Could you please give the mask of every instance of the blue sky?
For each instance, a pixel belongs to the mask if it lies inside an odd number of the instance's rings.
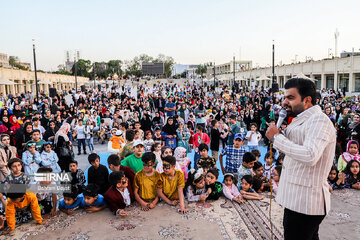
[[[306,55],[318,59],[327,57],[329,47],[334,51],[334,32],[337,27],[340,33],[338,46],[339,52],[345,50],[351,51],[353,46],[357,51],[360,47],[359,19],[353,10],[360,7],[360,1],[289,1],[266,1],[198,0],[166,1],[160,0],[136,1],[86,0],[40,1],[18,1],[2,0],[1,4],[0,53],[19,56],[21,60],[32,63],[32,39],[36,40],[38,68],[45,70],[56,70],[58,65],[64,62],[66,50],[73,51],[80,50],[81,57],[95,61],[106,61],[112,59],[131,59],[135,56],[144,53],[155,56],[159,53],[174,57],[176,63],[195,64],[209,62],[223,63],[231,60],[233,55],[238,59],[241,53],[241,60],[252,60],[254,65],[266,66],[271,63],[271,45],[274,38],[276,46],[276,62],[290,63],[296,54],[298,60],[304,61]]]

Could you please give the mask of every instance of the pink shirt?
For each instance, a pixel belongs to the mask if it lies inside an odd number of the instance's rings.
[[[240,194],[239,190],[238,189],[235,185],[236,184],[232,184],[231,187],[229,187],[224,184],[223,185],[223,192],[224,196],[231,200],[234,198],[237,198]]]

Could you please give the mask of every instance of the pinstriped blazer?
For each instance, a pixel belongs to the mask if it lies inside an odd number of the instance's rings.
[[[335,152],[336,138],[334,127],[331,121],[321,110],[320,106],[313,106],[302,113],[296,118],[293,121],[287,128],[284,135],[277,134],[274,138],[273,147],[286,155],[284,160],[276,201],[284,207],[296,212],[311,215],[324,215],[328,213],[330,209],[330,197],[329,186],[327,182],[327,178],[332,165]]]

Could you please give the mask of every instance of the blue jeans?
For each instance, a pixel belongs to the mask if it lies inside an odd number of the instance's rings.
[[[250,152],[254,149],[258,149],[258,146],[248,146],[248,151]]]
[[[86,150],[86,146],[85,139],[77,139],[78,143],[78,153],[81,153],[81,145],[83,145],[83,150],[85,154]]]
[[[86,139],[87,144],[89,148],[90,153],[91,152],[94,151],[93,138],[91,137],[90,139]]]

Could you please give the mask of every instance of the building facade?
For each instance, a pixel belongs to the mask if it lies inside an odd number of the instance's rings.
[[[326,59],[316,61],[310,60],[306,62],[302,62],[295,64],[290,64],[278,66],[275,66],[275,79],[277,83],[279,83],[280,88],[283,88],[286,81],[291,78],[303,74],[308,77],[314,79],[318,89],[322,89],[324,88],[337,90],[345,88],[346,93],[360,92],[360,56],[355,56],[351,55],[350,57]],[[269,87],[271,85],[272,71],[271,67],[266,68],[250,69],[246,71],[236,72],[234,79],[242,85],[251,85],[255,84],[259,86]],[[231,72],[222,74],[220,73],[216,73],[216,78],[230,83],[234,78]],[[208,71],[208,78],[211,78],[213,74]]]
[[[10,67],[9,63],[8,56],[7,54],[0,53],[0,67],[2,67],[6,68]]]

